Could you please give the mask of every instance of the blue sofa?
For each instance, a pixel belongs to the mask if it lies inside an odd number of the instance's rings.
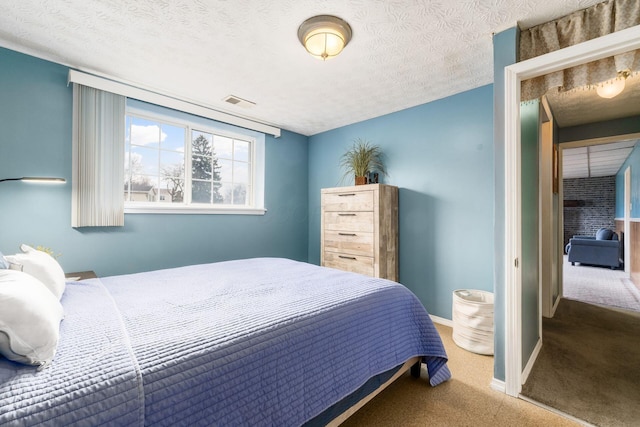
[[[571,238],[566,250],[568,254],[568,260],[573,266],[577,262],[584,264],[603,266],[607,266],[614,270],[621,267],[623,258],[622,243],[617,234],[611,230],[604,228],[600,228],[597,232],[595,236],[575,236]]]

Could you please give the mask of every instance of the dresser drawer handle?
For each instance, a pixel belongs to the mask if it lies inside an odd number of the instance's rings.
[[[339,255],[339,258],[353,260],[357,260],[357,258],[355,257],[351,257],[347,256]]]
[[[342,194],[338,194],[339,197],[353,196],[357,195],[354,193],[346,193]]]
[[[356,214],[354,213],[340,213],[337,215],[342,216],[356,216]]]
[[[357,234],[353,233],[340,233],[342,232],[338,233],[341,236],[357,236]]]

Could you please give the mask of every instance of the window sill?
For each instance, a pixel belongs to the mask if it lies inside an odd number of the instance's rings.
[[[125,206],[124,211],[125,214],[188,214],[219,215],[264,215],[268,211],[264,208],[232,207],[225,207],[193,206],[147,206]]]

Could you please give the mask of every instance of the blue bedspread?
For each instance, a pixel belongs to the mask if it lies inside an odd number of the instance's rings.
[[[63,321],[63,341],[52,366],[40,373],[26,366],[20,391],[25,387],[42,388],[42,395],[56,391],[44,381],[36,387],[34,381],[41,373],[61,379],[57,389],[64,397],[72,383],[83,391],[85,382],[94,374],[107,380],[87,388],[85,394],[89,397],[104,388],[105,397],[112,392],[123,401],[108,411],[108,398],[97,398],[99,413],[105,412],[93,425],[123,416],[117,425],[300,425],[361,386],[372,376],[393,368],[414,356],[424,356],[433,386],[449,378],[445,352],[438,334],[422,305],[412,293],[397,283],[283,259],[263,258],[194,266],[85,281],[67,290],[63,302],[68,317]],[[110,306],[114,310],[90,321],[88,313],[78,330],[91,330],[89,339],[107,339],[93,328],[123,332],[118,323],[121,317],[127,333],[109,340],[117,355],[90,345],[98,356],[81,368],[68,361],[65,347],[74,308],[70,302],[78,290],[104,295],[101,311]],[[93,410],[72,400],[60,406],[62,417],[80,412],[89,417]],[[0,367],[1,425],[6,410],[5,397],[7,381],[14,381],[14,377],[3,374]],[[23,404],[23,414],[40,413],[36,406]],[[93,301],[80,311],[92,311],[97,304]],[[19,366],[2,359],[3,366],[15,368]],[[122,373],[115,373],[112,365],[122,366]],[[35,424],[36,418],[28,418],[26,424]]]
[[[51,366],[39,372],[33,367],[14,363],[0,356],[0,425],[21,426],[43,425],[50,426],[142,425],[144,420],[142,383],[130,345],[120,317],[112,299],[102,284],[69,282],[62,300],[65,311],[65,318],[61,324],[59,345]]]

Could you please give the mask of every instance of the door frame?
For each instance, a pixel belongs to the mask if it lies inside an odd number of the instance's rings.
[[[552,318],[561,292],[557,294],[556,301],[553,297],[555,289],[560,289],[560,277],[562,273],[562,245],[558,225],[562,211],[560,204],[561,160],[560,156],[561,149],[554,144],[554,118],[547,99],[544,95],[541,101],[540,142],[539,179],[540,205],[539,209],[540,221],[539,257],[540,283],[540,302],[539,307],[541,312],[539,330],[539,336],[542,337],[542,317]]]
[[[623,238],[624,264],[624,272],[631,275],[631,252],[630,237],[631,205],[631,187],[632,183],[631,178],[631,166],[629,165],[625,168],[624,177],[624,215],[623,230],[624,234]]]
[[[505,67],[505,173],[504,177],[505,203],[505,222],[504,226],[505,252],[504,264],[505,290],[505,392],[512,396],[518,396],[522,387],[522,319],[521,315],[522,291],[521,277],[519,267],[521,255],[521,234],[520,123],[520,87],[522,81],[528,79],[640,48],[640,25],[598,38]]]

